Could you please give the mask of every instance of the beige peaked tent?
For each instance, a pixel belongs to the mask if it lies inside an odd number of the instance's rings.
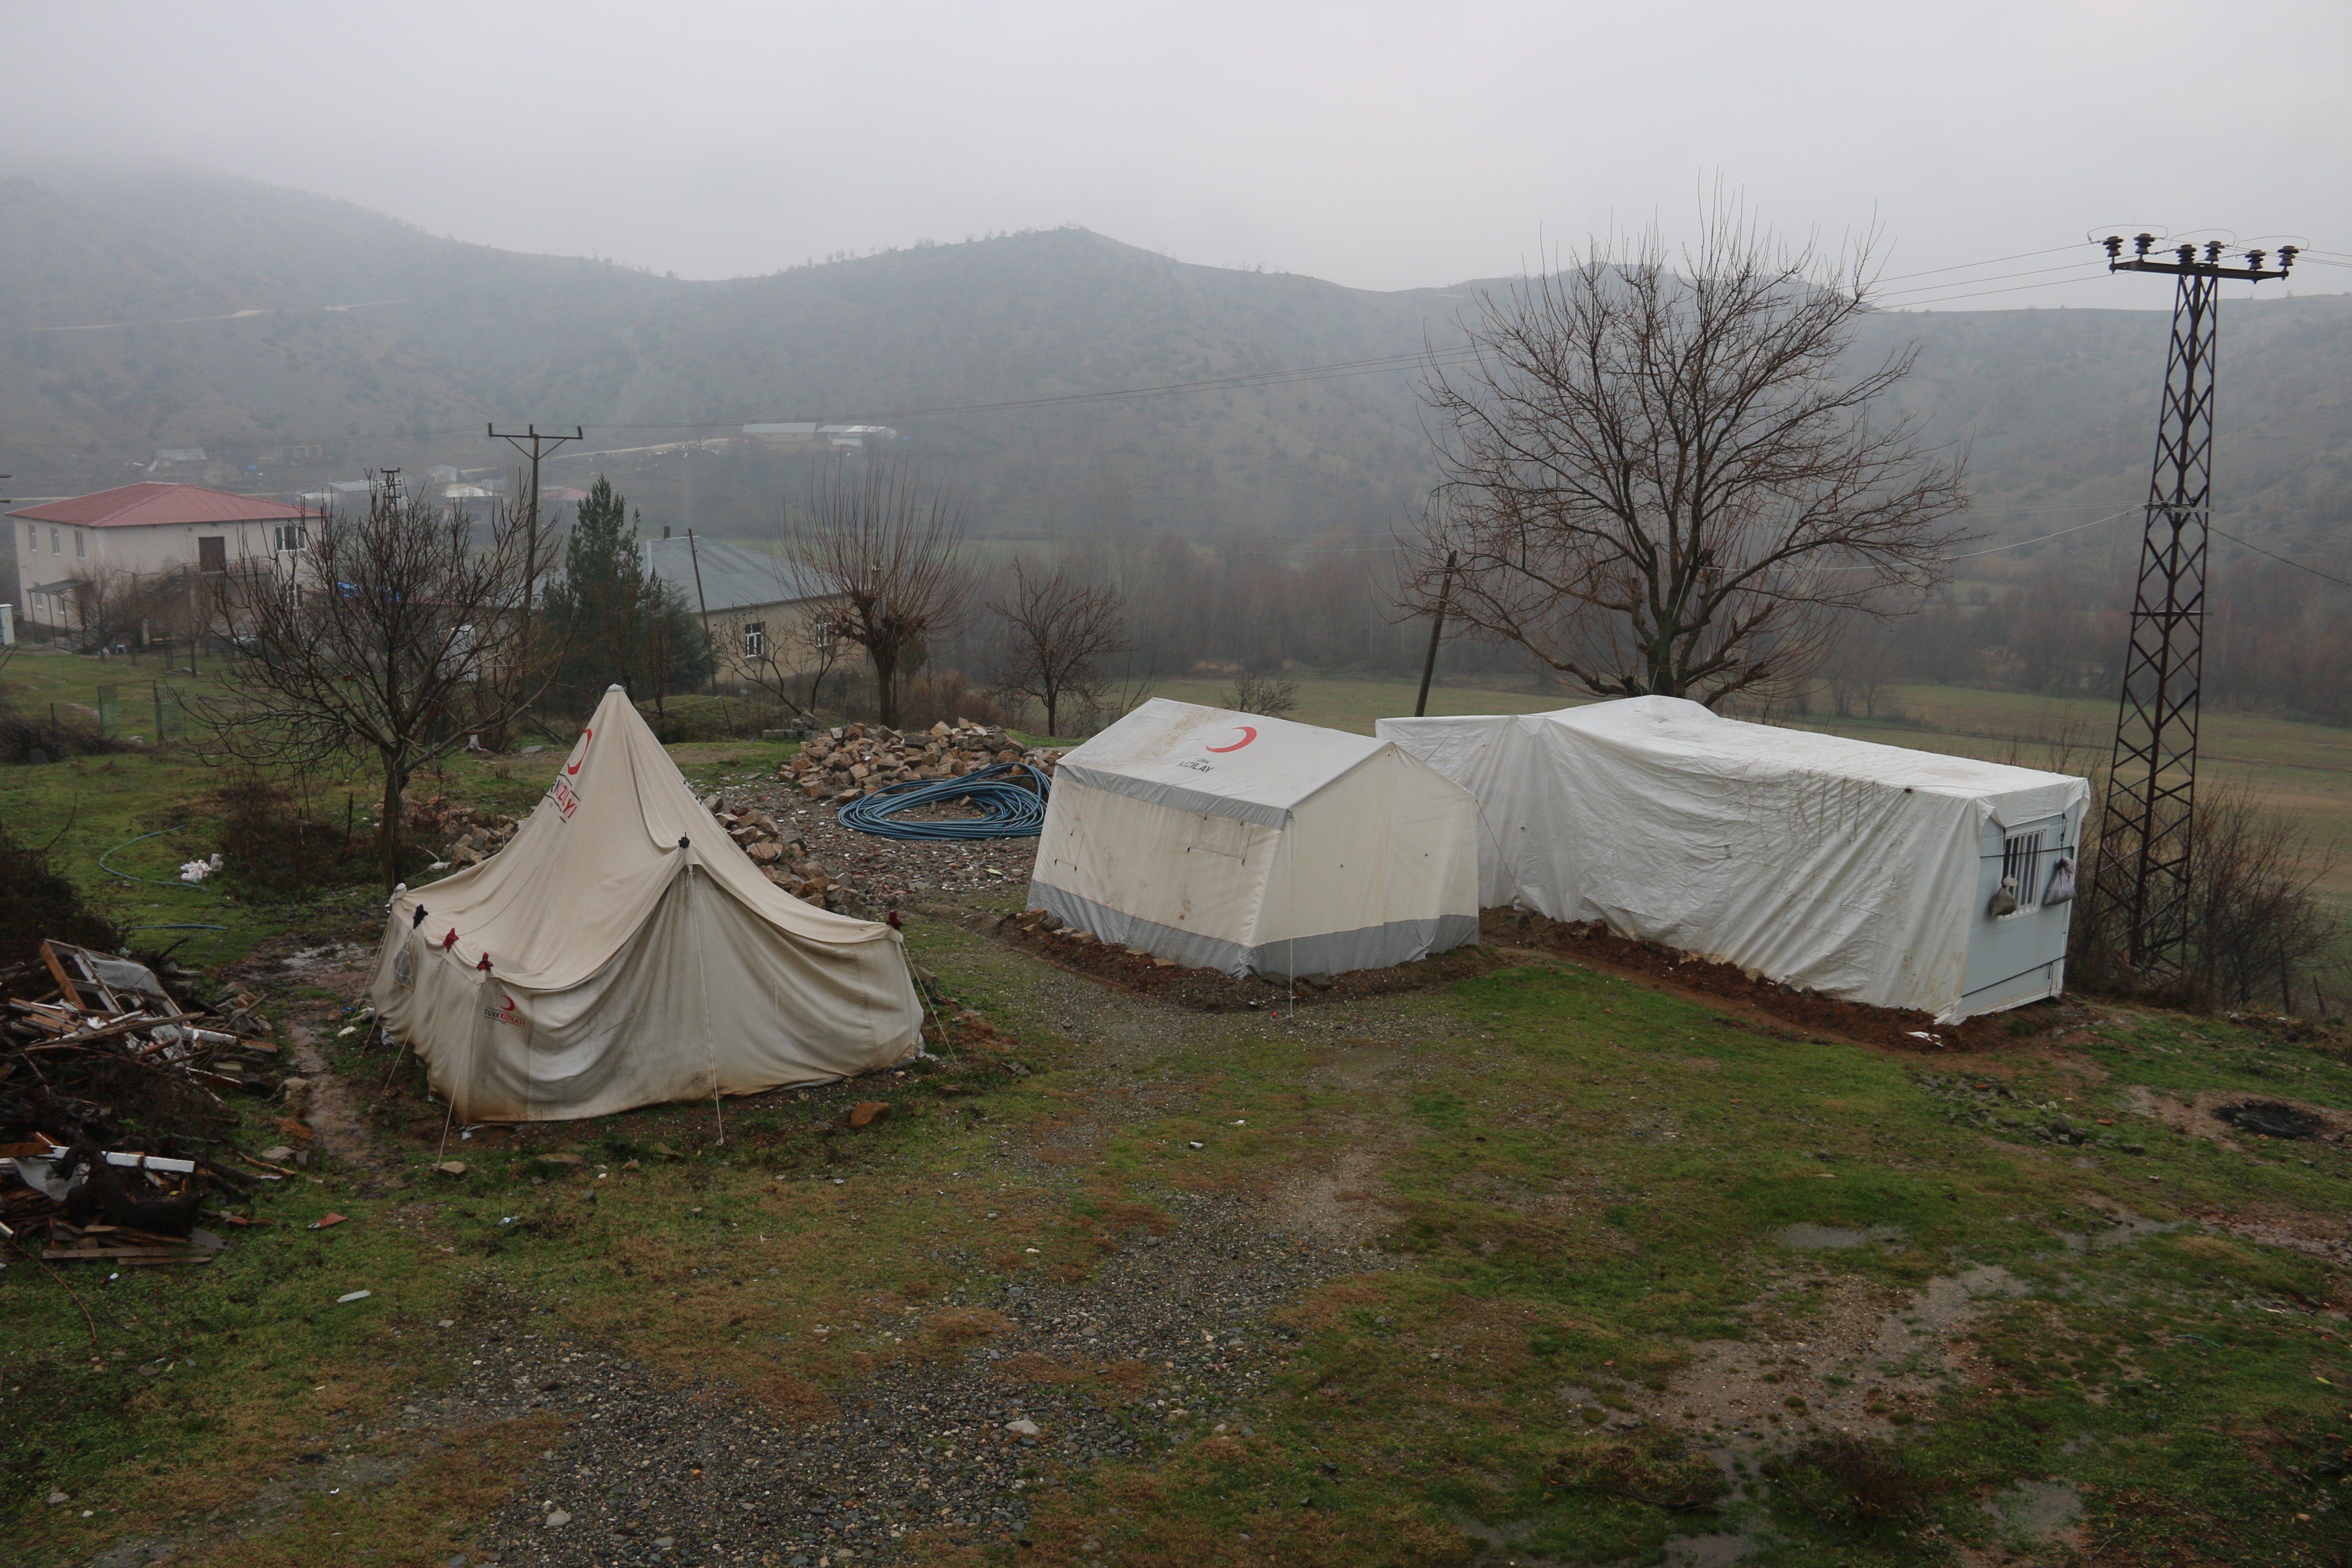
[[[1476,798],[1399,747],[1372,738],[1249,714],[1153,699],[1066,755],[1057,764],[1028,900],[1105,941],[1228,974],[1338,973],[1403,963],[1476,940]]]
[[[922,1008],[894,930],[814,909],[775,887],[714,823],[617,685],[608,691],[546,796],[500,854],[445,880],[395,896],[371,994],[387,1030],[427,1060],[431,1084],[467,1122],[582,1119],[648,1104],[835,1079],[902,1061],[919,1049]]]

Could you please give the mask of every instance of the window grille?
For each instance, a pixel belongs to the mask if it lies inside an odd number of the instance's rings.
[[[2005,837],[2002,862],[2002,879],[2015,889],[2018,915],[2039,908],[2042,888],[2041,860],[2043,834],[2036,831]]]
[[[765,622],[747,623],[743,628],[743,656],[748,660],[757,660],[764,658],[766,639]]]

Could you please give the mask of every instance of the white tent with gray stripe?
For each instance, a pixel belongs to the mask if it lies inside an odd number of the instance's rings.
[[[1108,942],[1225,973],[1333,974],[1410,962],[1475,941],[1477,930],[1477,802],[1471,793],[1392,742],[1256,715],[1154,699],[1063,758],[1057,766],[1032,879],[1030,903]]]

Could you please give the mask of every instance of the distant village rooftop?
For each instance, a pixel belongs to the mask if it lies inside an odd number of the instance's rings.
[[[206,525],[243,521],[300,521],[306,514],[299,507],[189,484],[158,481],[142,482],[14,510],[10,515],[31,521],[94,528]]]

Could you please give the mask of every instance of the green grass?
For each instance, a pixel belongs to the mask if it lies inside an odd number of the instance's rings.
[[[1178,1193],[1222,1194],[1243,1214],[1302,1172],[1345,1169],[1400,1268],[1368,1268],[1291,1301],[1280,1363],[1223,1436],[1146,1419],[1132,1384],[1104,1374],[1083,1383],[1158,1447],[1148,1458],[1078,1474],[1032,1519],[1034,1553],[988,1546],[990,1559],[1070,1563],[1095,1538],[1126,1564],[1659,1562],[1676,1536],[1746,1534],[1755,1565],[1948,1563],[1953,1542],[1998,1555],[2000,1529],[1980,1500],[2021,1480],[2062,1480],[2080,1492],[2098,1562],[2156,1561],[2179,1542],[2232,1565],[2340,1562],[2348,1546],[2340,1456],[2352,1436],[2343,1273],[2287,1239],[2340,1237],[2352,1155],[2340,1142],[2221,1144],[2166,1129],[2161,1097],[2260,1094],[2352,1111],[2352,1073],[2339,1039],[2298,1046],[2207,1017],[2105,1015],[1967,1060],[1762,1036],[1642,984],[1538,955],[1446,989],[1362,1006],[1334,1030],[1170,1013],[1154,1020],[1151,1073],[1189,1097],[1176,1110],[1141,1111],[1093,1046],[1055,1032],[1029,962],[954,927],[915,921],[912,952],[1018,1043],[1019,1077],[984,1051],[853,1089],[897,1108],[873,1132],[834,1130],[837,1106],[778,1096],[726,1107],[677,1106],[459,1142],[464,1177],[436,1174],[443,1113],[362,1036],[326,1035],[394,1182],[325,1167],[264,1197],[259,1226],[207,1268],[68,1274],[100,1321],[98,1347],[55,1283],[23,1261],[0,1274],[12,1327],[0,1356],[8,1407],[0,1528],[23,1563],[58,1565],[236,1512],[303,1450],[377,1461],[383,1478],[343,1496],[299,1489],[274,1527],[200,1561],[437,1563],[463,1550],[551,1434],[530,1423],[457,1433],[437,1452],[396,1430],[404,1391],[454,1375],[438,1335],[478,1332],[521,1313],[794,1416],[828,1408],[890,1360],[957,1354],[992,1324],[949,1304],[1013,1276],[1076,1282],[1138,1227],[1180,1226]],[[1956,1371],[1903,1406],[1894,1452],[1913,1480],[1896,1518],[1876,1518],[1822,1467],[1766,1461],[1801,1447],[1836,1380],[1797,1381],[1722,1495],[1678,1511],[1589,1486],[1594,1475],[1680,1487],[1706,1469],[1675,1449],[1720,1434],[1681,1419],[1709,1345],[1799,1342],[1839,1292],[1891,1308],[1941,1277],[1999,1267],[2021,1293],[1980,1298]],[[210,784],[200,759],[168,749],[0,773],[0,816],[36,843],[58,832],[59,863],[114,911],[229,924],[200,954],[216,963],[287,932],[371,938],[374,893],[267,905],[111,882],[94,857],[135,831],[176,821]],[[511,810],[529,805],[560,761],[554,754],[455,762],[432,787]],[[1097,1126],[1093,1164],[1022,1174],[990,1155],[1076,1119]],[[699,789],[767,773],[788,748],[753,742],[673,748]],[[1868,1246],[1801,1252],[1782,1238],[1792,1225],[1877,1228]],[[2032,1136],[2053,1105],[2107,1142],[2075,1151]],[[1653,1412],[1649,1448],[1596,1436],[1595,1414]],[[1412,689],[1355,681],[1321,697],[1328,716]],[[271,1015],[331,1020],[342,997],[273,996]],[[2070,1242],[2122,1212],[2149,1223],[2113,1247]],[[177,840],[122,856],[127,868],[168,876]],[[240,1102],[248,1147],[275,1138],[268,1108]]]

